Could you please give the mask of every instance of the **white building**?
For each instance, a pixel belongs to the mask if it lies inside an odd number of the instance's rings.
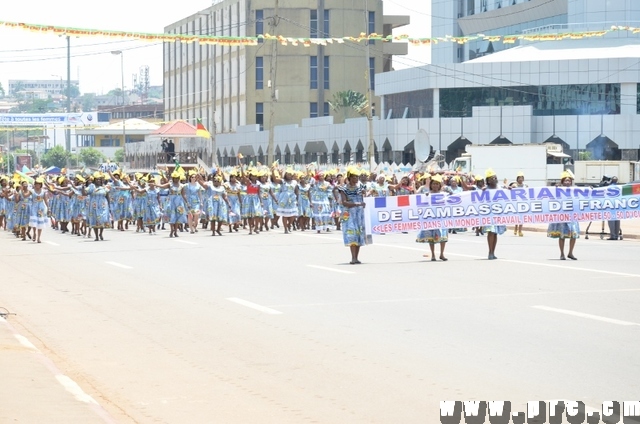
[[[67,87],[67,79],[35,80],[24,80],[20,79],[18,80],[9,80],[8,85],[8,93],[12,95],[19,93],[33,93],[36,97],[45,99],[49,96],[58,95],[64,95]],[[79,86],[79,80],[71,80],[71,86]]]

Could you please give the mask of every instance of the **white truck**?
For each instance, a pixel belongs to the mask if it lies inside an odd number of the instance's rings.
[[[576,161],[574,164],[575,184],[580,185],[597,185],[603,182],[603,177],[610,178],[614,176],[618,177],[618,183],[623,184],[629,183],[640,178],[640,162],[624,161],[608,161],[589,160],[585,161]]]
[[[523,171],[525,178],[525,183],[529,186],[545,186],[558,181],[565,168],[565,162],[570,156],[562,152],[562,146],[558,144],[548,143],[544,144],[502,145],[468,145],[464,154],[452,162],[449,167],[450,170],[484,176],[486,170],[490,168],[495,171],[500,181],[506,180],[510,183],[515,181],[518,173]]]

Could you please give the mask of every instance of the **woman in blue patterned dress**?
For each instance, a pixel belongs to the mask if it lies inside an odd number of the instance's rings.
[[[109,169],[109,175],[112,181],[112,188],[114,189],[109,192],[109,196],[111,212],[114,221],[117,221],[117,230],[121,231],[125,231],[125,225],[128,229],[128,222],[124,221],[131,218],[133,214],[132,214],[130,197],[131,197],[129,190],[124,190],[127,186],[123,180],[122,174],[120,170],[117,170],[112,173]]]
[[[301,175],[299,181],[299,185],[298,189],[299,193],[298,198],[298,227],[302,232],[309,228],[309,224],[312,214],[310,198],[310,186],[308,183],[308,177],[304,175]]]
[[[260,190],[260,197],[262,202],[263,214],[263,220],[260,226],[260,231],[269,230],[270,225],[272,230],[275,223],[275,205],[277,201],[274,195],[273,185],[269,180],[269,175],[268,171],[264,170],[259,172]]]
[[[359,182],[359,174],[358,170],[354,168],[347,171],[346,183],[339,187],[341,199],[341,203],[344,209],[341,216],[343,237],[344,244],[350,248],[351,256],[350,264],[361,264],[358,258],[360,247],[366,244],[364,213],[364,197],[366,193],[366,186]]]
[[[86,217],[86,196],[83,195],[83,185],[86,181],[79,173],[74,177],[75,181],[68,185],[72,193],[70,217],[72,225],[72,234],[79,236],[86,233],[85,221]]]
[[[483,227],[484,232],[487,233],[487,240],[489,252],[488,257],[489,260],[493,260],[498,259],[495,255],[495,251],[497,244],[498,236],[506,232],[506,225],[491,225]],[[486,190],[494,190],[499,189],[498,183],[498,179],[496,174],[491,168],[485,172]]]
[[[312,210],[313,222],[317,233],[321,233],[323,230],[329,232],[332,218],[332,211],[330,199],[332,196],[333,186],[323,177],[325,176],[321,174],[316,182],[310,187],[310,198]]]
[[[214,175],[212,181],[207,182],[201,177],[197,179],[204,191],[204,197],[209,200],[204,202],[209,208],[205,211],[211,224],[212,236],[218,235],[222,237],[221,226],[228,222],[228,212],[230,205],[226,194],[226,190],[222,183],[222,177],[218,175]]]
[[[162,225],[161,229],[164,230],[165,222],[168,222],[168,215],[165,214],[168,209],[169,199],[169,190],[167,185],[168,181],[166,177],[162,177],[158,186],[158,192],[160,207],[161,212],[162,210],[162,215],[161,219],[162,221]]]
[[[579,237],[580,233],[579,222],[574,221],[563,223],[553,223],[549,224],[547,233],[548,237],[558,239],[559,247],[561,255],[559,260],[566,260],[564,252],[565,243],[565,239],[569,239],[569,250],[567,257],[572,260],[578,260],[573,254],[573,251],[576,241]],[[561,179],[560,184],[564,187],[569,187],[573,185],[573,177],[571,173],[566,171],[561,174]]]
[[[27,233],[29,226],[31,211],[31,201],[32,193],[26,180],[22,180],[20,183],[20,188],[15,192],[14,199],[17,205],[17,212],[15,216],[14,229],[17,229],[23,241],[25,241],[27,235],[31,238],[30,234]]]
[[[6,226],[7,222],[6,223],[7,209],[7,199],[9,191],[8,178],[5,176],[0,176],[0,230],[6,230]]]
[[[47,211],[48,207],[47,192],[44,188],[45,181],[43,177],[40,177],[35,180],[34,186],[31,190],[32,195],[29,226],[33,231],[32,238],[33,242],[41,243],[41,234],[47,222]]]
[[[199,219],[202,208],[202,189],[197,181],[198,173],[194,169],[188,172],[188,183],[183,186],[182,193],[183,197],[188,213],[188,227],[191,234],[198,232],[198,227]]]
[[[181,183],[180,184],[181,174],[175,170],[171,175],[171,181],[172,182],[159,187],[169,189],[168,203],[165,210],[165,213],[168,217],[168,221],[170,225],[170,238],[174,237],[178,237],[177,231],[180,224],[185,224],[187,221],[187,213],[183,195],[182,197],[183,187]]]
[[[229,181],[225,186],[230,206],[229,207],[228,221],[229,225],[229,233],[234,229],[237,233],[241,220],[240,193],[242,189],[242,186],[238,180],[238,175],[237,171],[232,171],[229,177]]]
[[[418,234],[416,241],[420,243],[428,243],[431,251],[431,261],[436,261],[435,248],[436,243],[440,243],[440,254],[439,258],[443,261],[449,260],[444,255],[445,246],[448,240],[448,229],[431,229],[429,230],[421,230]],[[435,175],[430,179],[429,188],[429,193],[433,194],[441,192],[442,186],[442,177],[439,175]]]
[[[280,185],[277,195],[277,214],[283,217],[284,234],[289,234],[298,214],[298,210],[297,199],[299,191],[297,182],[293,178],[293,169],[287,169],[284,173],[283,179],[279,181]]]
[[[17,238],[19,235],[15,228],[15,219],[17,208],[17,203],[15,199],[16,190],[19,185],[16,183],[10,183],[6,192],[6,230],[12,232]]]
[[[54,216],[56,221],[60,226],[61,233],[69,232],[68,225],[71,219],[71,192],[68,187],[69,181],[65,176],[58,177],[58,186],[55,187],[55,190],[58,194],[56,205],[56,208],[52,210]]]
[[[89,196],[89,208],[87,212],[87,218],[88,226],[94,231],[95,237],[95,241],[104,240],[103,235],[103,230],[110,227],[110,211],[107,197],[109,193],[109,189],[104,184],[104,175],[99,172],[93,173],[93,182],[85,189],[85,193]]]
[[[259,226],[262,221],[263,211],[260,195],[260,184],[257,179],[258,178],[256,169],[248,169],[248,176],[244,173],[244,169],[241,165],[241,182],[244,188],[245,194],[242,199],[242,217],[247,223],[249,227],[249,234],[259,234]]]

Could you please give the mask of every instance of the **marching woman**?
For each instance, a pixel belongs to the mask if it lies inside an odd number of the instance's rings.
[[[164,212],[168,217],[168,221],[170,225],[170,238],[174,237],[178,237],[177,231],[179,225],[186,223],[187,221],[186,209],[184,199],[182,194],[183,190],[183,186],[180,182],[181,177],[181,173],[177,171],[173,171],[171,175],[171,182],[159,187],[169,189],[168,203]]]
[[[260,226],[260,231],[263,231],[263,227],[267,232],[269,229],[269,225],[273,229],[275,222],[275,205],[277,201],[274,195],[273,185],[269,180],[270,175],[267,170],[264,170],[259,172],[260,190],[260,197],[262,202],[263,214],[263,221]]]
[[[332,209],[330,199],[333,194],[333,186],[325,179],[323,173],[317,176],[317,182],[312,185],[310,189],[310,194],[313,220],[317,233],[321,233],[323,230],[329,232],[332,219]]]
[[[230,234],[234,229],[237,233],[242,217],[241,217],[240,194],[242,186],[238,179],[238,174],[235,170],[230,173],[229,181],[225,186],[229,203],[229,212],[228,216],[229,230]]]
[[[162,215],[159,198],[159,191],[156,186],[155,179],[151,178],[148,185],[146,184],[149,177],[143,177],[139,179],[139,186],[133,188],[138,204],[138,209],[135,215],[139,216],[139,225],[144,229],[145,225],[149,231],[149,235],[156,235],[156,227],[160,220]]]
[[[312,215],[310,199],[310,186],[307,182],[308,177],[305,175],[301,175],[299,181],[299,185],[298,189],[299,193],[298,200],[298,227],[302,232],[309,228],[309,222]]]
[[[160,184],[158,186],[158,193],[159,199],[160,209],[163,213],[161,218],[162,222],[162,226],[161,229],[164,230],[165,222],[168,222],[168,216],[164,212],[168,210],[169,200],[169,194],[168,181],[166,177],[162,174],[163,175],[160,180]]]
[[[248,223],[249,229],[249,235],[254,234],[259,234],[259,228],[262,221],[263,211],[260,195],[260,184],[258,181],[257,170],[254,168],[249,168],[247,172],[248,176],[244,173],[244,168],[241,164],[240,168],[241,174],[241,182],[244,187],[245,194],[242,199],[242,218]]]
[[[448,240],[448,229],[431,229],[429,230],[421,230],[418,235],[416,241],[420,243],[428,243],[431,251],[431,261],[436,261],[435,250],[435,244],[440,243],[440,260],[445,261],[449,260],[444,255],[445,246]],[[429,193],[433,194],[441,192],[442,186],[442,178],[440,175],[436,175],[431,178],[429,185]]]
[[[278,201],[277,212],[278,215],[283,217],[284,234],[289,234],[298,214],[297,198],[299,193],[297,182],[293,178],[293,170],[289,168],[284,172],[283,178],[281,180],[277,181],[280,185],[277,197]]]
[[[488,257],[489,260],[493,260],[498,259],[495,255],[495,251],[497,244],[498,236],[506,232],[506,226],[502,225],[492,225],[490,226],[486,226],[482,229],[487,233],[487,239],[489,252]],[[496,173],[492,169],[488,169],[485,173],[486,190],[494,190],[499,189],[498,184],[498,179]]]
[[[16,229],[24,242],[27,235],[31,240],[31,235],[26,231],[29,227],[31,212],[31,199],[32,193],[29,188],[27,180],[22,179],[20,183],[20,187],[16,192],[14,196],[14,200],[17,206],[14,224],[14,232]]]
[[[131,196],[129,192],[128,187],[122,179],[125,179],[120,170],[116,170],[112,174],[111,170],[107,170],[112,181],[112,188],[115,190],[111,190],[109,194],[110,205],[111,211],[114,221],[117,221],[117,230],[122,231],[128,228],[128,220],[132,217],[131,202]]]
[[[7,204],[8,200],[7,200],[10,190],[9,191],[8,178],[5,176],[0,176],[0,230],[6,230]]]
[[[197,228],[202,207],[202,190],[197,181],[198,172],[194,170],[190,170],[188,174],[189,178],[189,182],[182,187],[182,194],[188,213],[188,226],[191,234],[198,232],[198,228]]]
[[[39,177],[35,181],[33,189],[31,189],[32,197],[31,201],[30,220],[29,225],[33,230],[32,238],[33,242],[41,243],[41,233],[47,223],[47,211],[48,207],[47,192],[44,188],[45,181],[43,177]]]
[[[69,189],[71,190],[72,194],[70,205],[70,217],[72,225],[72,230],[71,234],[74,234],[78,236],[82,235],[86,233],[85,221],[86,217],[86,196],[83,195],[83,185],[86,181],[80,174],[76,174],[74,183],[69,184]]]
[[[517,188],[527,188],[528,186],[524,182],[524,173],[520,171],[517,175],[515,186]],[[515,225],[514,234],[520,237],[524,236],[523,235],[522,230],[523,226],[524,225],[520,224],[519,225]]]
[[[71,197],[71,192],[68,187],[69,181],[64,175],[58,178],[59,187],[56,187],[56,192],[58,193],[56,207],[52,212],[55,218],[56,222],[60,224],[61,233],[69,232],[68,226],[71,216],[71,207],[70,203]]]
[[[95,236],[95,241],[104,240],[103,235],[103,230],[110,227],[110,212],[107,197],[109,190],[104,184],[104,175],[99,172],[93,173],[93,182],[85,189],[85,193],[89,196],[89,208],[87,212],[87,221],[90,228],[93,229]]]
[[[342,199],[341,195],[339,191],[339,187],[345,184],[342,174],[337,174],[335,180],[332,179],[332,175],[325,174],[325,178],[329,180],[332,185],[332,212],[337,232],[341,230],[341,220],[343,208],[341,203]]]
[[[572,260],[578,260],[573,254],[573,250],[577,239],[579,238],[580,230],[578,222],[572,221],[571,222],[561,223],[553,223],[549,224],[547,233],[548,237],[558,239],[559,247],[561,255],[559,260],[566,260],[564,252],[565,243],[565,239],[569,239],[569,249],[567,257]],[[573,185],[573,177],[571,173],[565,170],[561,175],[560,185],[564,187],[569,187]]]
[[[344,244],[350,248],[351,256],[350,264],[361,264],[358,258],[360,247],[366,245],[366,240],[364,224],[364,197],[366,193],[366,186],[359,182],[359,173],[357,169],[353,168],[347,171],[346,183],[338,188],[340,194],[343,211],[341,216],[343,237]]]
[[[222,184],[222,177],[216,174],[211,182],[204,182],[203,178],[199,175],[198,182],[204,190],[204,195],[207,200],[205,203],[209,209],[205,210],[211,225],[212,236],[218,235],[222,237],[221,226],[228,222],[228,213],[230,206],[226,193],[226,189]]]

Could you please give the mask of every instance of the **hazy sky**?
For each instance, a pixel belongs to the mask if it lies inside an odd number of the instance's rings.
[[[27,0],[23,2],[3,1],[1,19],[4,21],[98,29],[123,30],[141,32],[162,33],[165,26],[208,7],[212,0],[189,0],[182,2],[159,2],[155,0],[111,0],[107,2],[92,2],[73,0]],[[113,50],[124,50],[124,65],[125,87],[132,87],[132,74],[138,74],[141,66],[146,65],[150,67],[151,85],[162,85],[162,44],[93,37],[71,38],[71,79],[80,79],[80,88],[83,93],[90,92],[101,94],[121,85],[120,56],[111,54]],[[34,33],[25,30],[0,27],[0,36],[3,41],[0,51],[0,80],[6,91],[9,79],[66,79],[66,38],[53,35]],[[429,35],[425,32],[430,26],[430,2],[422,0],[384,0],[385,14],[398,14],[411,15],[412,24],[397,31],[416,37],[425,37]],[[430,60],[430,48],[409,46],[409,56],[398,58],[395,62],[396,69],[422,65]]]

